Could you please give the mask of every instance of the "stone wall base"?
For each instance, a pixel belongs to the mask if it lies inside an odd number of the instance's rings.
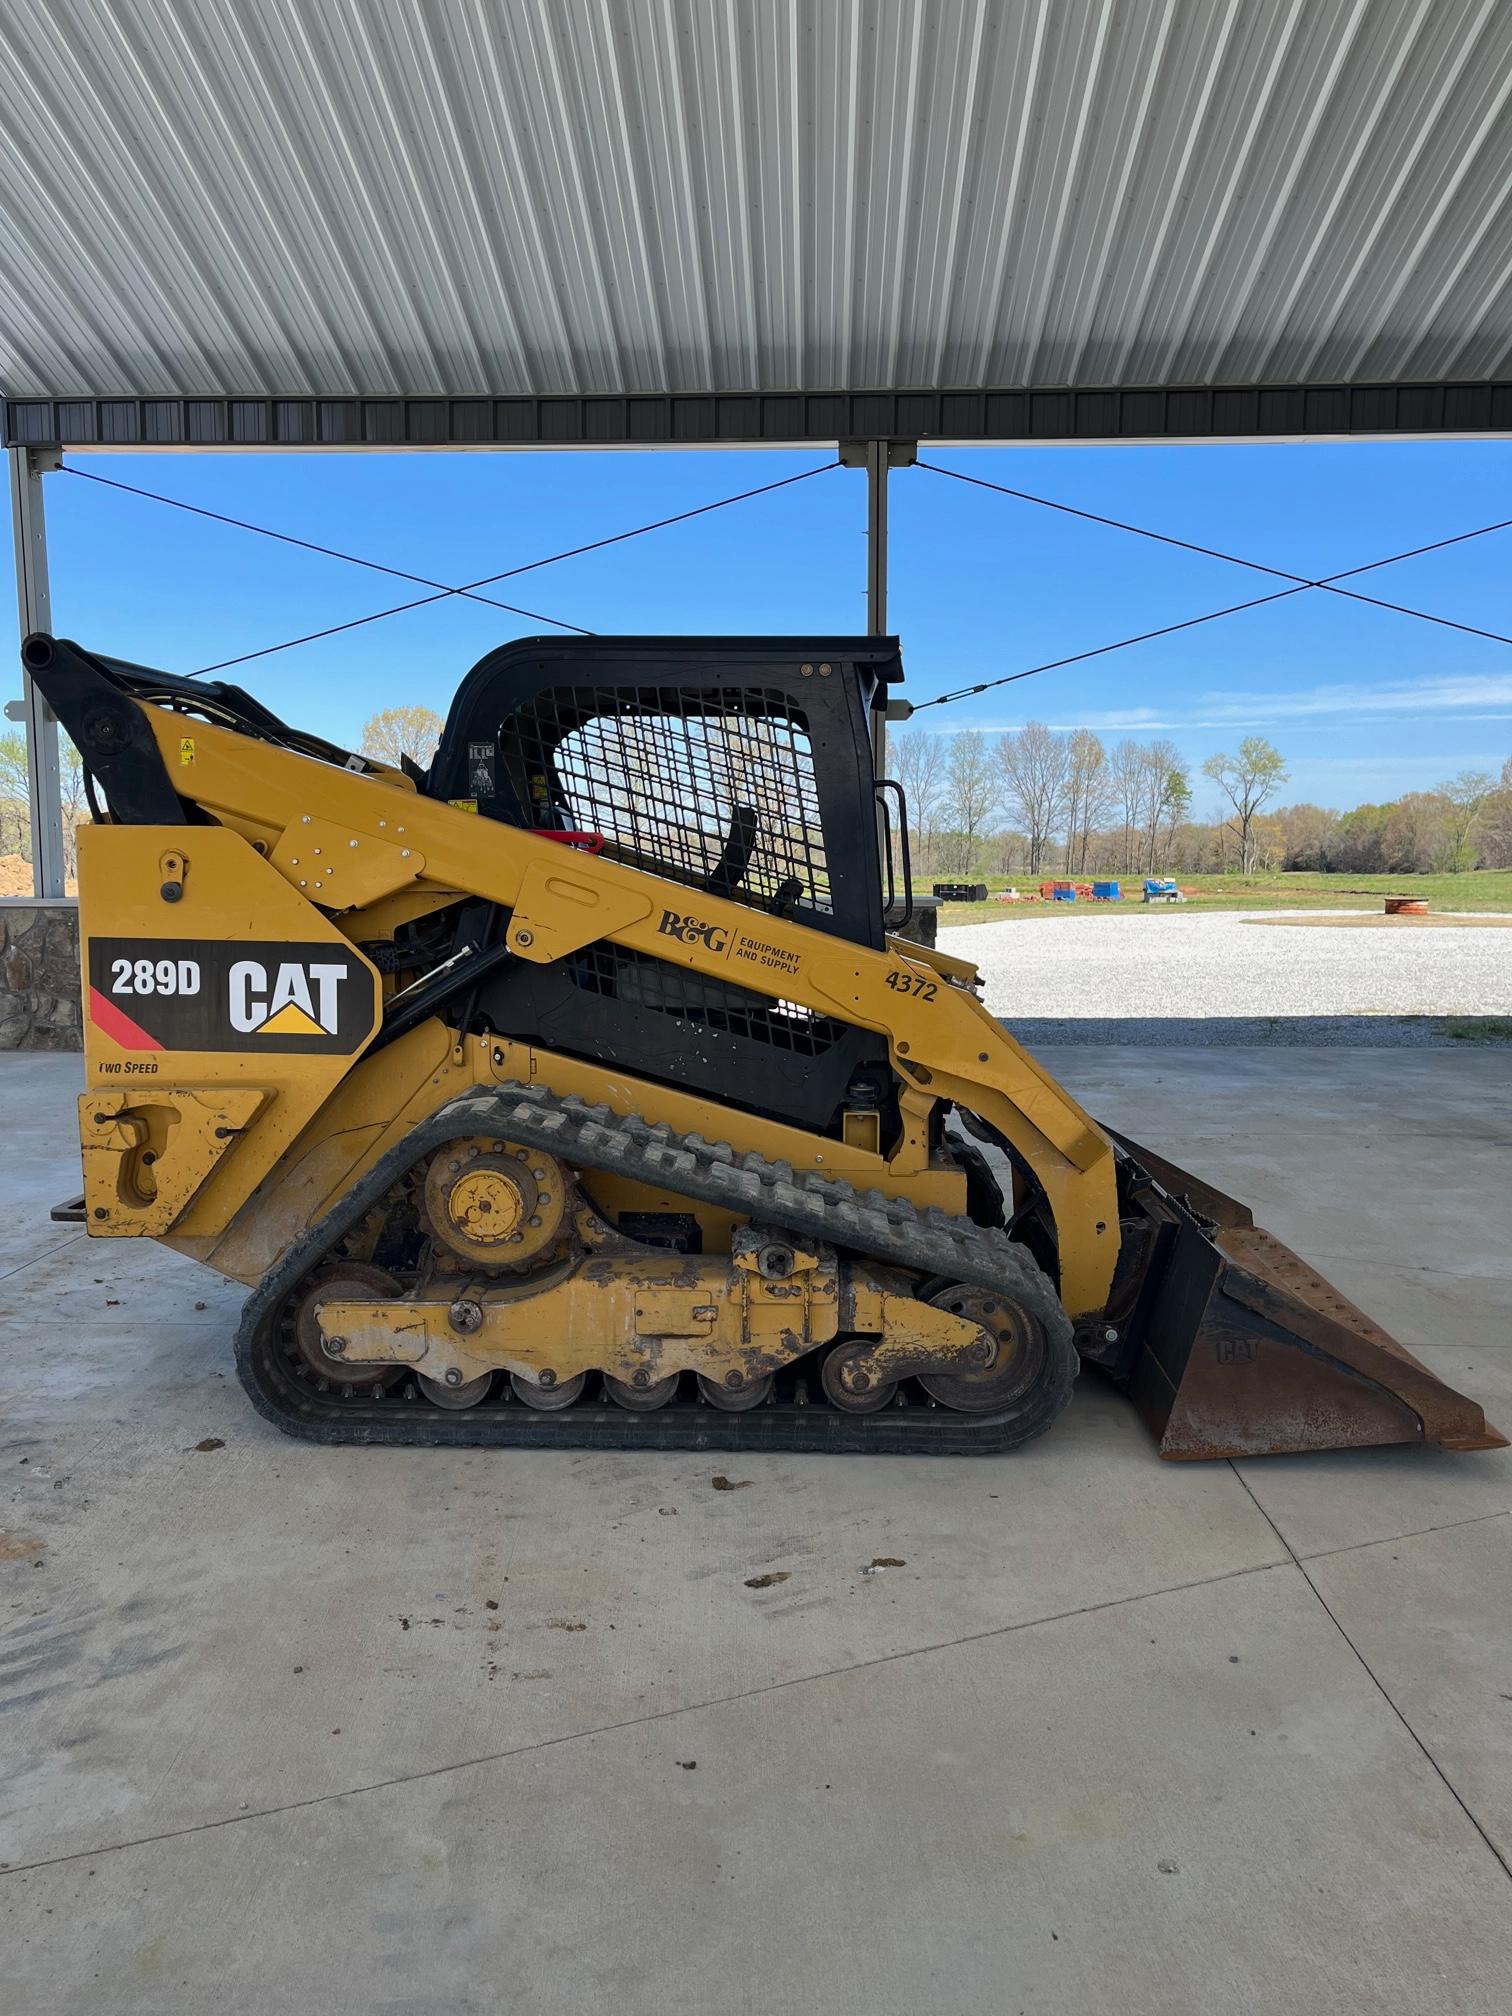
[[[0,899],[0,1050],[79,1051],[82,1047],[78,910],[76,898],[55,899]]]

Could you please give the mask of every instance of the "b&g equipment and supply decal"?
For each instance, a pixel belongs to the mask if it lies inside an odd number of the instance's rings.
[[[378,983],[356,952],[329,943],[249,942],[93,938],[89,947],[88,1013],[93,1024],[121,1048],[132,1051],[169,1051],[352,1054],[372,1032],[379,1012]]]

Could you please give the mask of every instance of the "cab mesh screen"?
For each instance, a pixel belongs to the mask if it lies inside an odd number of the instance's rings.
[[[696,1029],[705,1027],[805,1057],[822,1057],[846,1035],[846,1025],[792,1002],[776,1001],[615,945],[598,944],[567,961],[563,968],[578,988],[665,1015]]]
[[[543,693],[505,722],[501,739],[512,763],[520,763],[534,824],[601,834],[610,851],[679,881],[768,908],[797,904],[825,914],[833,909],[807,723],[782,694],[758,688],[686,692],[659,688],[596,689],[558,688]]]

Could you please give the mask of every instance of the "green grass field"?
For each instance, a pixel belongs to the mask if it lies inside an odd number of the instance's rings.
[[[1437,913],[1512,912],[1512,870],[1480,870],[1458,874],[1394,875],[1291,873],[1177,876],[1180,886],[1198,891],[1182,905],[1142,904],[1143,876],[1118,876],[1125,893],[1120,905],[1086,903],[1001,905],[989,901],[977,904],[943,903],[938,918],[942,926],[1115,911],[1150,917],[1197,909],[1379,909],[1386,893],[1424,898]],[[989,877],[971,878],[985,881],[991,893],[1014,885],[1024,892],[1039,886],[1025,878]],[[925,893],[940,877],[919,877],[915,886]],[[1088,875],[1077,880],[1105,879]]]

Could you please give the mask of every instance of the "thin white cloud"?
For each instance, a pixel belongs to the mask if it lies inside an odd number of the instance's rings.
[[[1202,694],[1197,704],[1213,719],[1247,720],[1259,714],[1273,720],[1392,714],[1421,711],[1426,707],[1437,711],[1512,708],[1512,678],[1512,674],[1450,675],[1349,686],[1333,683],[1294,693],[1237,693],[1217,691]]]
[[[1153,707],[1092,709],[1073,720],[1050,722],[1059,733],[1083,727],[1103,733],[1142,734],[1190,730],[1261,729],[1291,722],[1336,720],[1354,722],[1413,714],[1453,715],[1458,722],[1500,722],[1512,720],[1512,678],[1512,674],[1446,675],[1354,685],[1329,684],[1288,692],[1241,692],[1213,690],[1198,694],[1180,713]],[[1014,720],[972,723],[986,733],[1016,732],[1029,716]]]

